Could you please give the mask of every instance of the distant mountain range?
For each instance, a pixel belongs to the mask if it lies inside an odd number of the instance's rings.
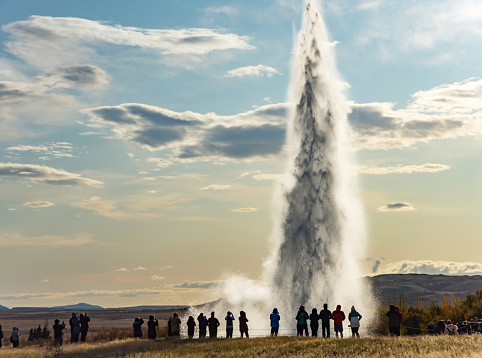
[[[413,305],[417,299],[428,303],[433,302],[440,304],[446,296],[451,300],[455,297],[463,299],[469,294],[474,293],[478,290],[482,290],[482,276],[478,275],[472,276],[458,276],[438,275],[416,274],[385,274],[366,278],[370,282],[379,301],[385,303],[396,302],[402,294],[406,304]]]
[[[388,274],[363,278],[370,282],[379,301],[379,302],[388,304],[392,302],[397,302],[402,294],[406,304],[413,305],[417,299],[428,303],[433,302],[440,304],[447,295],[451,300],[455,297],[463,299],[469,294],[482,289],[482,276],[458,276],[438,275],[416,274]],[[98,310],[107,309],[100,306],[92,305],[85,303],[79,303],[74,305],[70,305],[50,307],[14,307],[10,311],[38,311],[61,310],[81,311]],[[114,308],[118,310],[142,311],[145,310],[156,311],[174,309],[178,310],[187,308],[187,306],[177,305],[146,305],[140,306]],[[0,305],[0,311],[8,311],[8,308]]]

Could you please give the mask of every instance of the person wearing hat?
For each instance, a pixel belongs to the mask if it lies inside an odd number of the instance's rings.
[[[53,324],[54,336],[54,346],[62,346],[63,342],[63,329],[65,329],[65,324],[63,321],[61,325],[59,319],[56,319],[55,322],[54,326]]]

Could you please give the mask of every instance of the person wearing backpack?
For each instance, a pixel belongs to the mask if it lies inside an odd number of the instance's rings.
[[[447,322],[447,326],[444,333],[446,335],[459,335],[458,331],[458,327],[451,322],[451,320],[448,320]]]
[[[233,322],[235,319],[233,314],[229,311],[228,310],[227,315],[225,318],[226,322],[226,338],[232,338],[233,332]]]

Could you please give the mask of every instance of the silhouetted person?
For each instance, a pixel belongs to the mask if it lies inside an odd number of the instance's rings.
[[[427,327],[427,328],[429,335],[433,335],[434,333],[434,326],[433,322],[430,322]]]
[[[199,339],[202,339],[206,337],[207,325],[208,325],[207,320],[207,319],[202,312],[200,314],[197,319],[199,323]]]
[[[247,322],[249,321],[246,316],[246,314],[244,311],[240,311],[239,323],[241,339],[245,334],[246,338],[249,338],[248,327]]]
[[[71,329],[71,343],[77,343],[79,339],[79,334],[81,333],[80,326],[80,322],[75,312],[71,314],[73,315],[72,316],[69,321],[69,322]]]
[[[28,341],[33,341],[35,338],[35,331],[34,329],[30,329],[29,334]]]
[[[43,326],[45,327],[43,328],[41,338],[45,339],[49,339],[50,337],[50,333],[47,328],[47,326]]]
[[[177,313],[173,313],[173,315],[169,320],[171,323],[171,333],[173,337],[179,337],[180,335],[180,329],[181,321],[179,318]]]
[[[79,316],[80,327],[81,335],[81,342],[84,343],[85,343],[87,334],[89,329],[89,325],[90,319],[85,313],[81,313]]]
[[[388,322],[390,334],[392,337],[395,336],[400,336],[399,314],[399,313],[393,304],[391,305],[390,306],[390,310],[385,314],[388,318]]]
[[[42,330],[40,325],[39,325],[35,333],[34,338],[34,339],[38,339],[37,340],[41,338],[42,336]]]
[[[328,306],[326,303],[322,306],[324,307],[322,311],[320,311],[319,317],[320,317],[322,324],[322,334],[323,338],[328,337],[326,338],[330,338],[330,328],[331,312],[332,311],[328,310]]]
[[[55,321],[55,324],[53,325],[54,335],[54,346],[62,346],[63,342],[63,329],[65,329],[65,324],[63,321],[61,325],[60,322],[57,318]]]
[[[398,327],[399,334],[400,336],[401,324],[402,326],[403,317],[399,307],[397,306],[395,306],[395,308],[398,313],[398,325],[399,329]]]
[[[233,314],[229,311],[228,310],[227,315],[225,318],[226,322],[226,338],[232,338],[234,325],[234,321],[235,319]]]
[[[317,337],[318,327],[319,329],[319,323],[318,321],[320,317],[317,312],[317,309],[313,307],[312,312],[310,315],[310,327],[312,332],[312,336],[315,337]]]
[[[303,331],[305,331],[305,335],[308,336],[309,334],[308,332],[307,321],[309,318],[309,316],[305,309],[306,308],[302,305],[299,309],[296,317],[297,323],[297,335],[299,336],[303,336]]]
[[[209,328],[209,337],[212,338],[217,338],[217,328],[220,324],[217,318],[215,318],[215,312],[211,312],[211,317],[207,320],[207,324]]]
[[[356,310],[354,306],[351,306],[351,311],[348,316],[352,332],[352,337],[355,337],[360,338],[359,332],[360,323],[360,319],[362,319],[362,317]]]
[[[19,347],[20,336],[19,331],[17,327],[13,327],[12,332],[10,339],[11,344],[12,342],[13,348]]]
[[[144,322],[144,321],[142,318],[136,317],[133,324],[134,338],[142,338],[143,334],[142,330],[142,326]]]
[[[191,316],[190,315],[187,322],[188,330],[188,338],[191,339],[193,338],[196,324],[194,318]]]
[[[443,320],[439,320],[435,327],[434,334],[437,335],[443,335],[445,333],[446,327],[445,322]]]
[[[271,336],[275,335],[276,336],[278,335],[279,327],[280,316],[277,308],[274,308],[272,313],[270,316],[271,334]]]
[[[148,329],[148,338],[151,339],[156,339],[157,335],[157,332],[156,327],[158,327],[158,320],[152,315],[150,315],[147,323]]]
[[[337,339],[338,337],[339,332],[341,337],[343,340],[343,322],[346,318],[344,313],[341,309],[341,305],[337,305],[336,310],[332,312],[331,318],[334,320],[334,328],[336,336]]]
[[[2,327],[0,324],[0,348],[2,348],[2,344],[4,336],[3,329],[2,331]]]

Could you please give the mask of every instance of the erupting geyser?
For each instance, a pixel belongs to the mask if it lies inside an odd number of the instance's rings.
[[[318,8],[318,0],[307,0],[303,18],[303,24],[296,43],[289,100],[293,105],[287,128],[286,151],[288,166],[286,173],[279,181],[275,198],[276,216],[272,242],[273,256],[266,262],[262,286],[241,277],[229,276],[221,288],[222,299],[213,307],[224,322],[223,316],[228,309],[233,312],[246,311],[250,320],[250,329],[254,329],[258,335],[269,335],[269,314],[274,307],[278,308],[282,317],[280,323],[282,335],[295,330],[296,324],[294,317],[299,306],[304,304],[309,311],[314,307],[321,309],[326,302],[332,311],[340,303],[347,314],[353,304],[363,316],[361,330],[366,329],[371,315],[372,300],[369,287],[362,282],[359,265],[364,255],[365,238],[363,212],[357,196],[349,153],[351,153],[347,116],[350,111],[348,103],[343,93],[347,85],[339,78],[334,58],[334,43],[329,41],[327,32]],[[191,314],[199,314],[196,309]]]
[[[326,29],[317,7],[317,1],[307,1],[301,30],[297,40],[289,99],[295,106],[289,120],[287,134],[288,169],[278,188],[279,210],[274,234],[275,254],[267,264],[267,278],[274,294],[273,301],[286,312],[295,312],[302,303],[309,309],[328,303],[331,309],[340,303],[346,311],[354,304],[362,312],[370,297],[360,281],[361,273],[357,262],[363,257],[364,229],[362,212],[351,177],[349,130],[346,118],[350,108],[343,94],[345,85],[338,76],[333,53],[334,44],[329,42]]]

